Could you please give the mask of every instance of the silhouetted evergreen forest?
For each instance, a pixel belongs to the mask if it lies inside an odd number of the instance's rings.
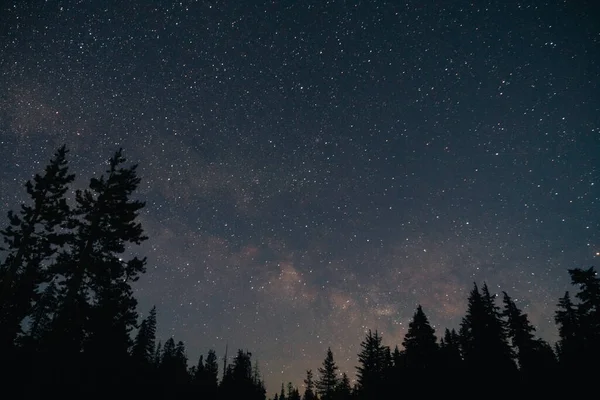
[[[146,259],[131,255],[136,245],[147,239],[137,217],[145,203],[132,199],[140,182],[135,165],[127,165],[121,149],[111,157],[103,174],[90,180],[87,189],[71,191],[74,176],[68,169],[67,148],[59,148],[44,170],[24,185],[30,200],[16,212],[8,211],[9,225],[0,232],[3,237],[0,270],[0,352],[2,393],[18,393],[5,398],[62,395],[130,394],[140,398],[183,398],[266,399],[266,390],[259,370],[249,351],[238,350],[223,371],[214,350],[191,363],[187,358],[184,343],[173,338],[156,342],[157,315],[155,307],[140,322],[131,286],[145,271]],[[276,400],[331,400],[397,398],[416,393],[426,395],[436,391],[451,395],[472,396],[487,387],[491,394],[498,391],[545,390],[593,388],[600,352],[600,279],[592,268],[567,270],[577,291],[573,297],[567,292],[558,301],[555,316],[560,340],[553,346],[535,335],[535,326],[505,291],[498,300],[485,283],[479,288],[475,283],[467,299],[467,310],[458,331],[446,329],[438,338],[421,306],[417,307],[401,347],[391,348],[382,344],[382,337],[377,331],[366,334],[357,357],[356,381],[353,385],[347,374],[340,372],[330,348],[316,371],[307,370],[302,391],[290,383],[271,389]]]

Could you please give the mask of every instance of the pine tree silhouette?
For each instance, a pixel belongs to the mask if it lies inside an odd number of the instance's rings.
[[[370,329],[367,335],[360,345],[361,351],[358,355],[359,365],[356,367],[357,371],[358,396],[365,399],[372,398],[376,398],[381,394],[383,381],[387,372],[386,346],[382,345],[382,338],[376,330],[374,334]]]
[[[304,379],[305,391],[303,396],[303,400],[315,400],[315,388],[314,379],[312,371],[310,369],[306,371],[306,378]]]
[[[335,393],[335,390],[339,382],[339,378],[337,374],[338,368],[334,360],[331,348],[328,348],[326,357],[323,362],[322,367],[318,368],[319,376],[315,384],[318,393],[322,400],[332,400]]]
[[[219,395],[224,398],[244,398],[250,400],[266,400],[266,392],[263,382],[255,382],[253,378],[253,373],[251,359],[251,353],[240,349],[233,361],[233,365],[229,365],[220,386]]]
[[[53,324],[54,346],[60,348],[64,360],[71,365],[77,365],[82,354],[86,359],[94,359],[94,372],[89,371],[88,377],[104,385],[109,376],[114,378],[125,377],[127,370],[127,357],[131,342],[129,335],[137,321],[136,303],[130,283],[136,281],[145,270],[145,259],[133,258],[125,260],[120,257],[127,249],[127,244],[138,244],[147,239],[140,224],[136,220],[140,209],[144,207],[144,202],[130,199],[140,182],[136,172],[137,166],[121,167],[126,160],[119,149],[109,161],[109,169],[99,178],[91,178],[88,190],[76,190],[76,206],[69,227],[74,232],[68,249],[59,253],[53,272],[62,276],[59,299],[59,309]],[[69,371],[68,377],[75,372]]]
[[[142,365],[151,365],[152,363],[156,348],[156,307],[153,306],[148,315],[141,323],[137,334],[135,338],[132,350],[132,358],[137,361]]]
[[[447,370],[456,370],[462,368],[462,357],[460,351],[460,338],[458,334],[454,329],[450,330],[446,328],[443,337],[440,342],[440,366]]]
[[[349,400],[352,396],[352,391],[350,385],[350,381],[346,373],[344,372],[337,387],[336,388],[335,399],[338,400]]]
[[[402,343],[405,349],[406,365],[409,370],[431,370],[438,365],[438,350],[437,339],[435,335],[435,331],[431,326],[428,319],[419,304],[417,309],[409,326],[408,330]]]
[[[490,294],[486,284],[484,284],[481,294],[475,284],[473,289],[469,295],[467,313],[462,322],[460,331],[461,349],[466,365],[472,375],[477,378],[491,380],[494,373],[516,375],[516,367],[512,359],[513,355],[509,345],[504,326],[499,309],[494,303],[494,299]]]
[[[577,268],[568,270],[573,285],[579,286],[579,290],[576,296],[579,301],[577,307],[580,329],[587,360],[591,362],[600,358],[600,280],[593,266],[586,270]]]
[[[512,343],[513,348],[516,355],[522,377],[524,382],[530,382],[535,376],[537,382],[539,382],[540,375],[549,373],[555,366],[555,359],[551,348],[544,340],[535,338],[535,328],[530,322],[527,315],[521,311],[507,293],[503,292],[504,314],[507,324],[507,333]]]
[[[279,397],[280,400],[286,400],[285,387],[283,382],[282,381]]]
[[[69,173],[66,157],[69,152],[64,145],[56,151],[42,175],[36,174],[32,181],[26,181],[25,188],[33,204],[29,205],[23,204],[19,213],[8,212],[9,225],[0,232],[5,243],[0,249],[7,255],[0,265],[0,335],[0,352],[6,357],[12,352],[15,340],[21,332],[21,321],[32,313],[31,304],[38,300],[37,291],[40,284],[49,281],[46,269],[48,261],[65,243],[67,234],[62,231],[69,221],[70,209],[65,198],[68,186],[74,179],[74,175]]]

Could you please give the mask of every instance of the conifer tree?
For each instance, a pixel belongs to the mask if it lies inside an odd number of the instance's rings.
[[[187,363],[187,359],[184,343],[178,340],[177,344],[173,338],[169,338],[164,344],[162,354],[159,371],[160,378],[163,383],[171,385],[172,384],[179,385],[186,384],[189,379]]]
[[[233,361],[233,365],[229,365],[221,383],[220,390],[220,395],[226,398],[244,398],[250,400],[263,400],[267,397],[263,382],[254,383],[251,359],[251,353],[240,349]]]
[[[315,400],[314,382],[313,373],[310,369],[306,371],[306,378],[304,379],[305,391],[303,396],[303,400]]]
[[[51,281],[45,288],[40,297],[33,308],[29,329],[25,337],[23,337],[23,347],[34,353],[40,354],[47,349],[47,340],[50,334],[52,320],[57,307],[57,300],[56,295],[57,291],[57,287],[54,281]]]
[[[393,366],[395,370],[398,370],[405,367],[406,363],[405,362],[405,358],[403,352],[400,351],[397,345],[396,345],[392,354],[392,358]]]
[[[136,171],[138,166],[122,167],[125,159],[120,148],[109,161],[106,175],[90,179],[89,189],[76,191],[74,215],[70,225],[74,234],[67,250],[61,252],[58,256],[54,272],[62,275],[59,311],[53,325],[56,342],[55,347],[60,347],[66,356],[76,356],[83,350],[85,355],[94,359],[97,367],[118,376],[112,367],[123,365],[131,343],[129,335],[137,320],[136,303],[130,284],[138,279],[140,274],[145,272],[145,258],[134,257],[128,260],[121,258],[129,244],[139,244],[146,239],[141,224],[136,221],[139,212],[144,206],[144,202],[131,199],[140,182]]]
[[[49,261],[64,244],[69,233],[64,231],[70,218],[70,210],[65,197],[69,184],[73,182],[75,175],[69,174],[66,158],[68,151],[64,145],[56,151],[46,168],[43,175],[35,174],[33,181],[26,181],[25,188],[31,200],[31,205],[23,204],[19,213],[8,212],[9,226],[0,232],[3,237],[4,244],[0,249],[6,256],[0,264],[0,335],[0,351],[7,355],[15,340],[21,332],[21,323],[25,317],[29,316],[32,310],[31,306],[38,300],[38,288],[41,283],[49,281],[46,268]]]
[[[206,383],[208,390],[215,392],[217,388],[218,384],[218,362],[215,350],[210,349],[208,352],[204,369],[206,376]]]
[[[600,281],[593,267],[586,270],[578,268],[568,270],[573,285],[577,285],[579,289],[575,296],[580,301],[575,305],[567,291],[563,297],[559,299],[558,308],[555,315],[555,321],[558,325],[560,339],[556,346],[560,363],[566,371],[586,371],[585,365],[595,362],[600,356]]]
[[[284,384],[282,381],[281,387],[280,394],[279,396],[280,400],[286,400],[286,397]]]
[[[159,339],[153,359],[153,363],[155,371],[156,370],[158,370],[162,361],[163,352],[162,349],[162,343]]]
[[[187,357],[184,344],[182,341],[178,341],[175,350],[175,368],[176,366],[175,375],[175,382],[180,385],[185,384],[189,381],[188,369],[187,364]]]
[[[527,378],[543,371],[547,373],[554,365],[554,356],[551,348],[545,341],[534,337],[535,328],[530,322],[527,315],[521,311],[507,293],[503,292],[504,309],[503,314],[506,318],[508,336],[511,340],[521,372]]]
[[[412,370],[420,370],[431,369],[437,364],[438,350],[437,340],[435,335],[435,331],[431,326],[421,306],[419,304],[412,320],[409,324],[408,330],[402,343],[405,349],[407,367]]]
[[[287,400],[301,400],[298,390],[293,385],[291,382],[288,382],[287,389],[288,394],[287,396]]]
[[[200,385],[203,380],[205,375],[204,356],[200,355],[198,363],[194,368],[193,373],[190,373],[193,379],[193,381],[196,385]]]
[[[336,394],[335,396],[336,400],[349,400],[351,397],[352,393],[350,383],[350,381],[346,373],[344,372],[336,389]]]
[[[583,350],[581,334],[579,327],[579,318],[577,310],[571,299],[568,290],[563,297],[559,299],[558,308],[555,314],[555,321],[558,326],[560,340],[557,344],[557,351],[560,363],[565,367],[573,367],[576,361],[580,356]]]
[[[467,368],[474,374],[480,375],[480,378],[492,379],[491,374],[495,372],[516,372],[516,367],[512,359],[512,352],[509,346],[499,308],[495,305],[494,300],[485,284],[480,294],[476,284],[469,295],[467,313],[462,322],[460,331],[461,349]]]
[[[156,346],[156,307],[154,306],[150,311],[148,316],[143,320],[136,336],[132,350],[132,357],[138,364],[145,365],[150,365],[152,364]]]
[[[578,286],[579,290],[576,296],[579,301],[577,308],[579,323],[580,336],[585,349],[586,359],[590,361],[597,360],[600,356],[600,279],[593,267],[585,270],[578,268],[568,270],[572,284]]]
[[[454,329],[450,330],[446,328],[443,337],[440,342],[440,364],[447,370],[455,370],[461,367],[462,359],[460,352],[460,339],[458,333]]]
[[[376,330],[374,334],[369,330],[367,336],[361,343],[361,351],[358,355],[359,365],[356,367],[357,371],[358,394],[363,398],[376,398],[382,386],[383,380],[387,372],[386,347],[382,343],[382,338]]]
[[[335,390],[339,382],[339,378],[337,374],[338,368],[334,360],[331,348],[328,348],[326,357],[323,362],[322,367],[318,368],[319,376],[316,382],[316,389],[322,400],[332,400],[335,393]]]

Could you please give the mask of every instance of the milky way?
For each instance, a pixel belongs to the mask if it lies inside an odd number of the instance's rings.
[[[0,203],[7,212],[26,198],[22,183],[41,170],[59,145],[66,142],[79,187],[104,170],[105,160],[121,146],[130,162],[138,163],[142,182],[138,195],[148,203],[140,219],[150,239],[133,252],[148,256],[148,271],[135,286],[141,314],[158,306],[158,337],[185,341],[191,365],[211,347],[222,357],[225,349],[248,348],[258,360],[270,395],[288,380],[300,385],[305,369],[318,369],[330,345],[341,369],[353,377],[359,344],[367,329],[379,329],[388,345],[400,344],[414,310],[420,303],[438,331],[459,326],[473,282],[486,282],[494,292],[507,291],[530,316],[541,336],[553,342],[557,336],[553,315],[558,297],[569,288],[567,268],[594,266],[600,251],[600,68],[599,9],[593,2],[481,1],[271,1],[3,1],[0,11]]]

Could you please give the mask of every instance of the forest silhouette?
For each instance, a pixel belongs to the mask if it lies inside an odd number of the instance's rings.
[[[17,397],[30,398],[48,395],[130,394],[140,398],[161,399],[187,398],[266,399],[267,393],[261,374],[249,351],[239,349],[228,364],[226,354],[222,365],[215,351],[211,350],[194,362],[188,361],[184,343],[173,338],[157,342],[157,312],[155,307],[140,322],[132,285],[145,271],[146,258],[131,255],[139,244],[147,239],[137,217],[145,202],[133,199],[140,182],[136,165],[127,165],[121,148],[109,160],[106,171],[98,178],[91,178],[87,189],[71,191],[75,176],[69,170],[67,159],[68,149],[64,146],[57,150],[44,171],[24,183],[29,200],[16,211],[8,211],[8,226],[0,231],[3,241],[0,250],[0,378],[4,393],[18,393]],[[339,371],[330,347],[321,365],[305,374],[302,389],[289,383],[270,389],[275,400],[330,400],[400,398],[409,393],[429,395],[435,392],[468,396],[485,387],[517,394],[524,390],[549,393],[564,389],[573,392],[593,386],[600,353],[600,281],[593,267],[568,269],[571,281],[576,290],[574,297],[568,292],[557,301],[555,318],[560,340],[553,346],[536,335],[536,329],[508,293],[492,294],[486,284],[474,284],[468,296],[466,313],[457,331],[448,329],[438,338],[421,305],[416,309],[400,347],[385,346],[379,331],[369,331],[359,347],[354,385],[346,372]]]

